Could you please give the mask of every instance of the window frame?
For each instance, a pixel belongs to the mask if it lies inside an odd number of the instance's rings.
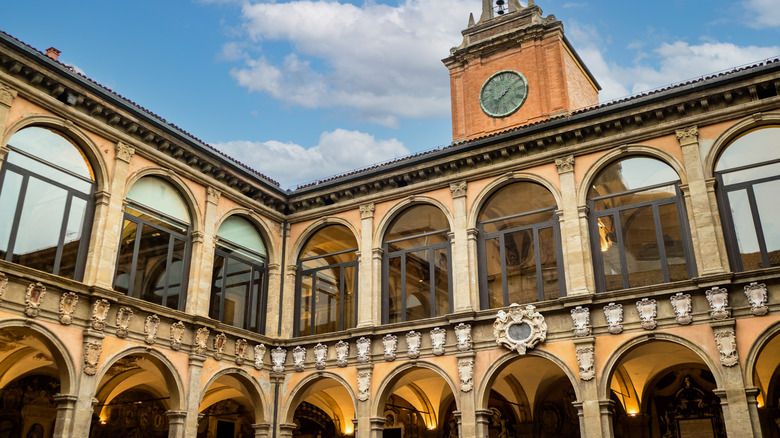
[[[232,259],[248,265],[250,269],[250,287],[249,296],[245,296],[246,302],[246,309],[243,317],[244,329],[261,334],[265,333],[268,287],[268,258],[240,245],[226,239],[217,239],[214,257],[221,257],[226,260],[221,268],[222,284],[219,292],[221,296],[217,308],[217,319],[211,313],[211,305],[216,299],[216,289],[214,285],[214,274],[212,274],[209,316],[224,323],[224,314],[225,308],[224,303],[226,295],[228,261]],[[255,330],[251,329],[251,312],[254,307],[258,316]],[[259,285],[254,286],[254,272],[259,272],[262,277]],[[240,253],[245,252],[255,255],[260,260],[253,260]],[[256,302],[255,306],[251,305],[253,298]],[[255,286],[259,290],[252,290]]]

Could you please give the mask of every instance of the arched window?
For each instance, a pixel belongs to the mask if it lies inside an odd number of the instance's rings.
[[[780,126],[767,126],[744,133],[730,144],[719,157],[715,169],[715,174],[718,181],[721,213],[732,266],[735,271],[741,271],[780,266],[780,202],[775,198],[780,192]]]
[[[357,252],[358,246],[354,234],[344,225],[329,225],[319,230],[309,238],[302,251],[298,263],[299,274],[296,297],[295,317],[296,321],[295,331],[297,335],[323,334],[355,327],[357,312],[358,269]]]
[[[396,218],[390,226],[384,238],[383,297],[382,315],[383,323],[393,323],[446,315],[452,311],[450,268],[451,253],[449,234],[449,223],[441,210],[431,205],[422,204],[408,208]]]
[[[180,193],[172,185],[161,178],[153,176],[148,176],[140,179],[133,185],[128,193],[117,263],[117,269],[113,289],[134,297],[175,309],[183,310],[184,306],[190,253],[190,215],[189,210]]]
[[[556,203],[551,193],[541,185],[529,182],[519,182],[505,186],[492,194],[481,209],[478,218],[480,253],[480,296],[482,309],[504,307],[514,303],[525,303],[556,299],[565,295],[563,264],[557,261],[561,259],[560,233],[555,213]]]
[[[82,280],[93,213],[93,195],[96,186],[91,168],[80,149],[60,134],[50,129],[39,127],[30,127],[21,130],[13,135],[8,144],[9,151],[0,171],[0,258],[9,261],[71,279]]]
[[[673,169],[663,162],[648,157],[631,157],[615,161],[600,172],[593,182],[588,193],[591,236],[597,287],[600,292],[687,279],[693,276],[695,267],[692,258],[682,198],[679,188],[679,177]]]
[[[264,332],[265,319],[267,280],[267,258],[265,244],[255,227],[246,219],[239,216],[230,216],[221,224],[217,233],[218,240],[215,253],[209,314],[211,318],[217,319],[224,323],[256,332]]]

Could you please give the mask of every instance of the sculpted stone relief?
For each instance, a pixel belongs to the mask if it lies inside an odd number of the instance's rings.
[[[574,326],[574,330],[575,336],[580,337],[588,336],[591,332],[590,321],[590,310],[581,306],[578,306],[571,310],[571,315]]]
[[[369,399],[371,382],[371,371],[367,370],[360,370],[357,375],[358,385],[358,399],[361,401],[366,401]]]
[[[121,338],[125,338],[128,334],[128,328],[132,319],[133,315],[133,310],[127,307],[122,307],[118,309],[116,316],[116,324],[117,328],[116,333],[117,337]]]
[[[93,305],[92,320],[91,324],[93,329],[99,331],[103,331],[106,325],[106,320],[110,306],[109,300],[102,299],[94,301]]]
[[[183,335],[185,331],[185,324],[181,321],[172,324],[170,328],[170,344],[172,349],[177,351],[181,348]]]
[[[618,334],[622,332],[623,328],[622,324],[623,320],[623,309],[622,304],[609,303],[608,305],[604,307],[604,312],[606,320],[608,324],[608,329],[609,333],[614,334]]]
[[[242,338],[235,341],[235,362],[238,366],[242,365],[245,359],[245,355],[247,346],[247,340]]]
[[[458,369],[460,381],[460,387],[462,392],[470,392],[473,388],[473,377],[474,359],[459,359],[458,362]]]
[[[227,336],[223,333],[220,333],[215,336],[213,341],[214,357],[219,362],[223,357],[225,345],[227,340]]]
[[[730,313],[728,306],[728,291],[724,288],[713,287],[712,289],[706,291],[706,296],[711,308],[710,317],[717,320],[729,318]]]
[[[46,293],[46,287],[39,282],[38,283],[30,284],[27,289],[25,297],[25,314],[29,317],[33,318],[38,316],[43,299]]]
[[[370,360],[370,352],[371,340],[365,337],[361,337],[356,341],[357,351],[357,362],[361,364],[367,364]]]
[[[511,350],[516,351],[521,355],[525,354],[527,349],[531,349],[546,339],[547,330],[547,326],[543,315],[535,311],[535,307],[527,304],[524,308],[517,304],[512,304],[507,312],[500,309],[494,322],[494,335],[497,344],[502,345]]]
[[[148,344],[154,344],[156,338],[159,325],[161,319],[156,315],[149,315],[146,319],[144,324],[145,340]]]
[[[445,353],[446,335],[446,330],[438,327],[431,330],[430,335],[432,347],[433,354],[437,356],[441,356]]]
[[[7,275],[1,272],[0,273],[0,302],[2,302],[7,286],[9,280],[8,279]]]
[[[655,299],[642,298],[644,299],[636,302],[636,306],[639,317],[640,317],[641,325],[645,330],[651,330],[657,328],[657,303]]]
[[[395,355],[397,347],[397,336],[392,334],[388,334],[382,339],[384,351],[384,357],[386,361],[395,361]]]
[[[328,351],[328,346],[323,344],[319,343],[314,347],[315,368],[319,370],[324,370],[326,367],[326,362]]]
[[[735,333],[734,330],[729,330],[716,331],[714,334],[716,342],[720,355],[722,365],[728,367],[735,366],[738,362],[738,357]]]
[[[589,345],[587,346],[578,346],[576,349],[577,359],[579,367],[579,371],[580,379],[584,381],[592,380],[595,376],[595,370],[594,366],[595,364],[594,347]]]
[[[336,363],[338,367],[346,367],[348,363],[349,347],[349,343],[344,341],[340,341],[335,345],[336,357]]]
[[[286,361],[287,354],[287,350],[280,347],[276,347],[278,348],[271,350],[272,370],[278,373],[284,372],[284,365]]]
[[[266,352],[266,348],[264,344],[259,344],[254,346],[254,365],[256,369],[260,370],[263,366],[264,357]]]
[[[469,324],[460,323],[454,328],[456,335],[457,343],[457,347],[458,351],[468,351],[472,349],[471,325]]]
[[[102,345],[100,341],[88,341],[84,343],[83,360],[83,367],[84,373],[91,376],[96,374],[97,369],[101,353],[102,353]]]
[[[72,315],[75,310],[78,299],[78,295],[73,292],[66,292],[61,295],[59,307],[59,312],[60,314],[59,319],[60,323],[64,325],[68,325],[72,323]]]
[[[207,348],[207,344],[210,332],[208,328],[202,327],[197,330],[195,337],[195,350],[196,354],[201,355],[205,354]]]
[[[687,325],[691,323],[693,319],[691,315],[692,309],[692,302],[690,294],[684,294],[679,292],[670,297],[670,303],[675,313],[678,324],[683,325]]]
[[[749,303],[751,306],[751,313],[756,316],[762,316],[768,314],[768,309],[767,304],[768,300],[768,296],[766,284],[762,283],[753,282],[743,288]]]
[[[421,337],[421,333],[414,331],[412,331],[406,334],[407,354],[410,359],[415,359],[419,357],[420,353]]]

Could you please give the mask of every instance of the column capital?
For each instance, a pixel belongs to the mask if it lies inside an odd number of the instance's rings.
[[[467,190],[467,182],[464,180],[456,182],[450,184],[450,188],[452,195],[453,199],[458,198],[465,197]]]
[[[291,275],[293,276],[297,274],[298,269],[298,265],[296,264],[288,264],[286,268],[286,271],[287,275]]]
[[[374,216],[375,208],[375,204],[373,203],[366,203],[368,204],[363,204],[359,206],[360,216],[361,214],[361,219],[372,219]]]
[[[165,414],[168,418],[170,423],[171,422],[177,423],[182,423],[184,420],[186,416],[186,411],[178,411],[170,410],[165,412]]]
[[[372,258],[375,259],[381,259],[384,251],[383,250],[382,248],[373,248],[372,251]]]
[[[0,104],[4,106],[10,107],[13,101],[17,95],[17,91],[6,85],[0,83]]]
[[[215,188],[213,187],[207,187],[207,202],[216,205],[219,200],[221,196],[221,192]]]
[[[699,134],[697,126],[692,126],[687,128],[676,130],[676,135],[678,140],[682,146],[692,145],[698,143],[698,136]]]
[[[122,161],[128,164],[135,153],[135,149],[129,145],[120,141],[116,143],[115,150],[117,159]]]
[[[189,362],[188,362],[190,367],[201,368],[202,368],[204,363],[207,358],[207,356],[194,353],[189,356]]]
[[[555,164],[559,174],[569,173],[574,171],[574,155],[570,155],[565,157],[555,159]]]

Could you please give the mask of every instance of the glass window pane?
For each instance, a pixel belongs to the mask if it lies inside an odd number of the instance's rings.
[[[629,287],[634,287],[660,283],[664,282],[653,212],[651,206],[639,207],[641,208],[629,209],[620,211],[620,217],[629,283]]]
[[[48,165],[18,153],[11,151],[7,157],[6,162],[13,164],[33,173],[40,175],[61,184],[62,185],[79,191],[86,194],[90,193],[94,184],[90,181],[79,178],[52,167]]]
[[[505,234],[504,248],[507,273],[507,281],[509,297],[509,304],[516,303],[520,304],[539,301],[534,240],[532,228]]]
[[[229,258],[227,262],[227,270],[225,290],[224,311],[223,322],[230,325],[241,328],[245,328],[245,317],[247,310],[251,276],[251,267],[245,263],[235,259]]]
[[[53,157],[56,157],[56,165],[86,178],[93,179],[91,170],[85,158],[79,149],[72,143],[60,134],[54,131],[40,127],[28,127],[14,134],[9,141],[9,145],[23,151],[47,161]]]
[[[254,225],[246,219],[235,215],[226,219],[220,226],[217,235],[221,239],[226,240],[256,252],[261,255],[266,255],[266,249],[261,237]]]
[[[397,217],[385,236],[385,241],[391,241],[402,238],[410,237],[431,232],[449,229],[449,224],[443,212],[438,208],[432,205],[423,204],[411,207],[406,210]],[[404,248],[413,248],[408,246]]]
[[[221,302],[225,259],[226,258],[216,255],[214,260],[212,282],[212,291],[209,310],[209,317],[215,319],[219,319],[219,314]]]
[[[189,210],[179,191],[169,183],[162,179],[157,177],[148,176],[137,180],[130,189],[127,195],[128,199],[150,208],[158,212],[163,213],[186,224],[190,224],[190,217]]]
[[[754,192],[764,238],[766,248],[769,258],[770,266],[776,266],[780,265],[780,202],[778,202],[776,197],[780,191],[780,180],[776,180],[759,184],[754,186]]]
[[[620,249],[618,244],[614,216],[610,215],[601,217],[597,219],[597,224],[599,232],[601,254],[603,265],[603,272],[605,280],[605,288],[607,291],[623,289],[622,268],[620,260]]]
[[[254,267],[252,277],[252,285],[249,308],[249,317],[248,328],[253,331],[264,332],[265,327],[264,326],[265,319],[262,310],[261,291],[263,291],[264,275],[264,271],[258,267]]]
[[[448,250],[446,249],[439,249],[434,251],[434,285],[436,306],[435,315],[440,316],[450,313],[449,288],[449,276],[448,271],[449,265],[448,258],[449,260]]]
[[[630,157],[614,162],[601,171],[589,190],[588,197],[591,198],[638,189],[664,183],[671,183],[680,179],[670,166],[658,160],[645,157]]]
[[[488,308],[494,308],[504,307],[510,303],[504,303],[500,251],[500,240],[498,237],[485,240],[485,258],[487,291]]]
[[[728,192],[729,204],[739,250],[742,261],[743,270],[750,270],[762,268],[762,259],[759,245],[747,192],[743,190]]]
[[[667,262],[667,268],[669,272],[670,281],[678,281],[688,279],[688,272],[683,239],[679,219],[677,204],[667,204],[659,206],[659,211],[663,240]]]
[[[431,251],[428,250],[406,253],[406,321],[411,321],[424,318],[428,318],[431,316],[430,256]]]
[[[554,211],[550,210],[550,211],[526,215],[514,218],[495,221],[483,224],[483,228],[486,233],[493,233],[499,231],[529,226],[554,220]]]
[[[135,279],[132,288],[132,295],[164,306],[163,299],[166,275],[166,268],[170,237],[168,233],[146,224],[141,229],[140,243],[137,258]]]
[[[301,280],[300,303],[300,314],[299,327],[301,335],[307,335],[311,334],[311,313],[312,309],[311,307],[312,303],[311,301],[313,285],[313,279],[312,275],[303,275]]]
[[[507,185],[495,192],[488,200],[483,207],[478,218],[478,222],[483,222],[488,220],[517,215],[526,212],[556,207],[555,201],[551,193],[544,187],[538,184],[527,182],[520,182]]]
[[[780,162],[761,166],[757,166],[733,172],[727,172],[722,175],[724,185],[729,185],[742,182],[753,181],[765,178],[774,177],[780,174]]]
[[[539,230],[540,261],[542,273],[544,300],[549,300],[558,299],[560,295],[559,279],[557,265],[555,240],[554,236],[553,227],[545,228]]]
[[[355,237],[351,231],[346,227],[342,225],[330,225],[319,230],[308,240],[301,253],[300,259],[305,259],[348,250],[357,250],[358,245]],[[355,259],[354,252],[353,254],[331,257],[329,264],[334,263],[338,263]]]
[[[740,167],[762,162],[780,159],[780,127],[772,126],[749,131],[732,142],[719,158],[716,167],[716,171],[721,171],[732,168]]]
[[[82,233],[86,213],[87,203],[85,199],[72,197],[71,204],[64,239],[64,245],[59,268],[58,275],[69,278],[74,277],[78,255],[82,238]]]
[[[48,272],[52,272],[65,211],[64,211],[68,195],[65,190],[31,177],[28,184],[19,227],[13,251],[13,262]]]
[[[450,241],[447,232],[441,233],[412,238],[388,244],[388,252],[392,253],[398,251],[406,250],[436,245]]]
[[[355,318],[357,301],[356,296],[357,266],[346,266],[343,268],[345,289],[344,294],[344,313],[343,317],[344,321],[344,328],[351,328],[356,326]]]
[[[389,276],[388,301],[389,316],[388,323],[402,322],[402,305],[401,298],[402,290],[401,263],[402,257],[400,256],[389,258],[388,263],[389,267],[387,275]]]
[[[125,219],[121,237],[116,276],[114,283],[114,289],[120,292],[127,293],[130,291],[130,279],[134,246],[138,229],[138,224],[132,221]]]
[[[317,272],[317,277],[315,303],[316,304],[315,315],[315,334],[321,334],[338,331],[339,290],[340,280],[340,268],[322,270]]]
[[[9,240],[14,217],[16,213],[18,201],[22,180],[22,176],[16,173],[7,170],[4,174],[4,177],[0,191],[0,259],[4,260],[7,253]]]
[[[677,196],[675,185],[668,185],[629,194],[616,196],[598,200],[594,202],[595,208],[598,211],[614,208],[629,206],[661,199],[671,198]]]

